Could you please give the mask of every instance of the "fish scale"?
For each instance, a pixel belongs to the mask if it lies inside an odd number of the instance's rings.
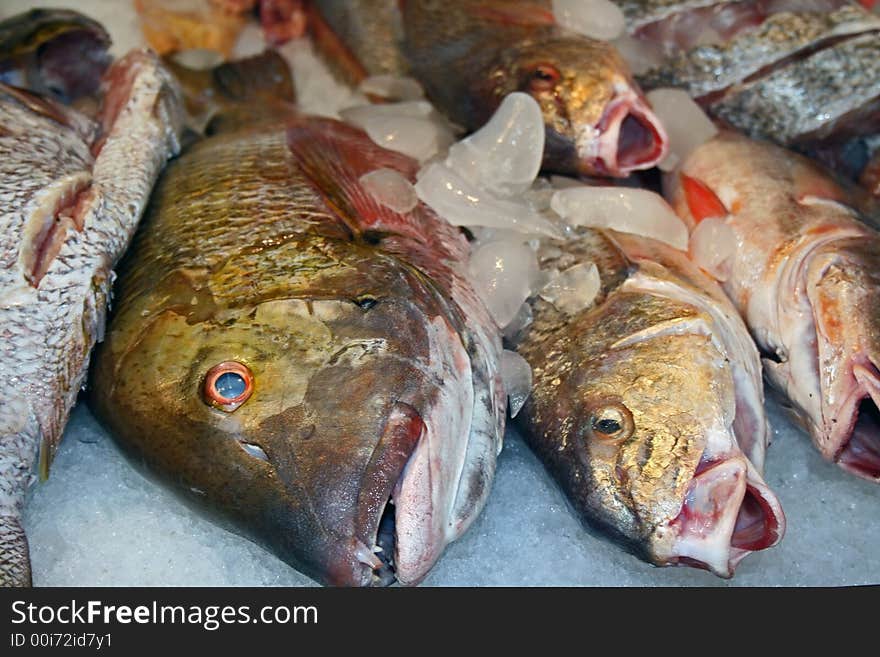
[[[105,138],[96,158],[91,153],[92,144],[75,129],[87,123],[80,119],[72,126],[60,121],[68,110],[44,101],[32,101],[18,91],[0,96],[0,195],[6,200],[0,218],[2,258],[0,262],[0,329],[4,338],[0,347],[0,375],[4,382],[4,401],[0,409],[0,542],[0,583],[26,585],[30,579],[27,548],[18,520],[26,490],[38,470],[44,478],[61,437],[66,420],[85,379],[91,348],[103,336],[104,316],[113,275],[112,269],[132,235],[158,171],[176,148],[182,110],[171,80],[153,54],[135,51],[117,63],[111,71],[131,73],[128,86],[105,84],[105,93],[123,108],[112,123],[104,126]],[[63,223],[50,190],[64,188],[80,173],[89,181],[88,193],[76,212],[82,228],[70,225],[42,277],[30,278],[32,261],[39,263],[43,226]]]

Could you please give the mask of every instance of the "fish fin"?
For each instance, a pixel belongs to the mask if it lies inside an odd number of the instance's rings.
[[[334,74],[344,82],[355,87],[370,74],[351,50],[347,47],[321,15],[318,9],[310,2],[307,12],[308,29],[317,50],[331,68]]]
[[[31,570],[27,538],[21,524],[20,517],[16,514],[0,513],[0,587],[30,587],[32,583]]]
[[[395,232],[408,221],[404,216],[379,203],[364,189],[359,180],[361,176],[376,169],[385,168],[396,170],[409,180],[414,178],[416,165],[414,161],[401,154],[384,149],[372,142],[361,130],[336,121],[311,118],[294,123],[288,127],[287,139],[293,156],[318,192],[356,235],[379,231]]]
[[[712,217],[723,218],[730,214],[729,210],[713,191],[704,182],[680,173],[682,187],[688,207],[695,223],[699,224],[704,219]]]
[[[484,20],[497,23],[526,27],[555,25],[556,21],[552,11],[538,3],[520,2],[514,3],[497,1],[482,2],[480,6],[473,9],[473,15]]]

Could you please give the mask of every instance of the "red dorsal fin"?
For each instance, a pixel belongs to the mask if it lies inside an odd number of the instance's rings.
[[[290,149],[299,166],[325,200],[355,234],[362,235],[370,230],[406,234],[411,226],[411,220],[376,201],[360,184],[360,177],[376,169],[385,168],[396,170],[412,182],[417,168],[415,161],[401,154],[384,149],[373,143],[363,131],[341,122],[328,119],[305,118],[288,127],[287,137]]]
[[[473,11],[474,16],[484,20],[498,23],[525,27],[538,26],[550,26],[555,24],[555,19],[553,11],[539,3],[525,2],[493,1],[481,2]]]
[[[712,217],[724,218],[729,214],[729,210],[712,190],[704,183],[682,173],[680,176],[683,190],[688,207],[695,223],[699,223],[704,219]]]

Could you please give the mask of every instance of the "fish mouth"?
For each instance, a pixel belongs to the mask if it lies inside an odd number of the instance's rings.
[[[614,99],[609,103],[598,123],[581,132],[577,139],[577,152],[587,167],[599,174],[624,178],[634,171],[652,168],[665,158],[668,150],[668,137],[660,121],[643,98],[629,87],[618,91]]]
[[[684,565],[707,570],[723,578],[731,578],[737,566],[748,554],[777,545],[784,532],[785,519],[779,502],[750,462],[742,454],[716,460],[705,457],[701,460],[690,483],[680,512],[672,521],[657,530],[657,537],[669,548],[657,552],[663,565]]]
[[[435,536],[430,522],[413,522],[412,518],[431,517],[432,499],[409,494],[418,468],[412,464],[422,457],[424,442],[429,432],[427,426],[416,409],[403,402],[398,402],[393,408],[380,443],[374,454],[365,476],[366,485],[360,499],[356,535],[367,540],[356,540],[353,553],[361,567],[356,579],[358,584],[372,586],[388,586],[397,582],[406,585],[416,584],[425,577],[445,544]]]
[[[859,477],[876,483],[880,481],[880,372],[871,362],[862,362],[853,365],[853,375],[858,385],[837,417],[837,421],[832,430],[832,444],[840,445],[834,459],[845,470]]]

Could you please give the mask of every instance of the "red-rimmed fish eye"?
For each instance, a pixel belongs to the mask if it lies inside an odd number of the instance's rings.
[[[616,403],[596,407],[592,412],[590,419],[590,432],[592,436],[605,440],[617,440],[631,435],[634,428],[634,423],[631,412],[622,404]]]
[[[531,91],[548,91],[553,89],[561,78],[561,74],[555,66],[545,63],[535,65],[530,71],[528,79],[528,86]]]
[[[243,404],[251,396],[254,386],[253,375],[248,367],[236,361],[225,361],[211,368],[205,376],[203,390],[205,401],[213,407],[226,412],[233,412]]]

